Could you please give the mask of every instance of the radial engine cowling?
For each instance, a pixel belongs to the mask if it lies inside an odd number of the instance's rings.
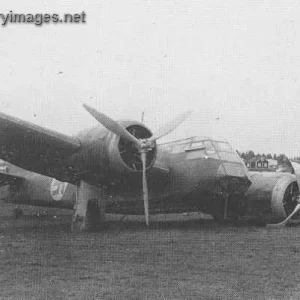
[[[114,171],[117,174],[122,175],[132,173],[138,173],[142,172],[142,166],[141,155],[139,149],[132,142],[125,139],[114,134],[112,134],[109,140],[108,145],[108,154],[109,164],[110,170]],[[152,132],[144,125],[138,122],[122,121],[118,123],[123,125],[126,129],[129,132],[138,139],[141,140],[150,138],[152,136]],[[157,147],[154,141],[146,154],[146,168],[148,169],[152,167],[155,161],[157,152]]]
[[[287,216],[291,214],[297,204],[296,197],[300,191],[295,176],[289,173],[273,172],[250,172],[250,176],[252,183],[248,191],[247,192],[248,214],[263,217],[264,221],[268,223],[276,223],[284,220]]]

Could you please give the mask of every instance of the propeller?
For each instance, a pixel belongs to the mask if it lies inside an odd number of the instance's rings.
[[[149,223],[149,211],[148,194],[148,190],[146,174],[146,153],[147,152],[143,151],[141,153],[142,166],[143,186],[143,194],[144,204],[145,218],[146,224],[148,227]]]
[[[298,203],[295,208],[293,212],[283,221],[279,223],[275,224],[267,224],[267,227],[270,228],[274,228],[283,226],[298,212],[300,208],[300,203]]]
[[[158,131],[148,140],[152,142],[166,135],[171,132],[179,126],[185,119],[189,117],[192,112],[191,110],[187,111],[186,111],[180,114],[166,124],[161,126],[158,130]]]
[[[106,128],[115,134],[123,138],[132,142],[138,149],[141,156],[142,166],[142,176],[143,194],[145,217],[146,225],[149,226],[149,214],[148,191],[146,173],[146,164],[147,152],[151,150],[155,146],[154,142],[160,138],[168,134],[178,127],[191,113],[193,111],[188,111],[180,114],[172,120],[166,124],[160,127],[156,133],[151,138],[147,139],[138,139],[127,131],[126,129],[114,120],[104,114],[101,113],[86,104],[83,104],[83,107],[101,124]]]
[[[83,107],[101,124],[109,130],[115,134],[134,143],[136,146],[140,146],[140,141],[128,132],[125,128],[109,117],[97,111],[93,108],[83,103]]]
[[[267,224],[267,227],[270,228],[274,228],[283,226],[297,213],[300,209],[300,196],[298,193],[297,195],[293,197],[293,201],[296,201],[297,203],[297,204],[294,209],[292,213],[283,221],[279,223],[275,224]],[[291,188],[291,193],[290,191],[291,196],[293,195],[294,187],[294,185],[292,185]]]

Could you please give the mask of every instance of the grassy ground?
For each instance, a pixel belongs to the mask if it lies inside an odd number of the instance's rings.
[[[11,207],[1,204],[0,231],[0,299],[221,299],[300,299],[300,249],[299,228],[267,229],[263,227],[245,226],[222,226],[209,219],[199,220],[196,215],[182,216],[155,217],[149,228],[145,228],[141,218],[130,217],[121,222],[111,218],[106,229],[99,232],[71,233],[69,223],[72,216],[68,212],[51,210],[48,217],[38,218],[26,215],[20,221],[8,216]],[[60,217],[54,219],[54,214]]]

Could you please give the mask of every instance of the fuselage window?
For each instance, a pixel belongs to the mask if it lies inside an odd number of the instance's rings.
[[[189,160],[193,159],[206,158],[207,158],[207,155],[205,147],[204,142],[203,140],[198,140],[195,138],[191,145],[187,147],[186,148],[185,150],[187,154],[186,158]]]
[[[213,145],[211,141],[204,141],[205,147],[207,151],[215,151],[215,147],[214,149]]]
[[[189,148],[190,142],[186,142],[186,140],[184,143],[174,144],[172,151],[172,153],[178,153],[185,152],[186,149]]]
[[[240,162],[240,160],[237,153],[233,150],[230,144],[226,142],[217,141],[213,141],[213,143],[217,150],[219,156],[221,160],[223,160],[233,162]]]
[[[204,149],[205,149],[205,146],[203,141],[196,141],[198,142],[193,142],[192,145],[187,149],[189,150]]]
[[[224,142],[216,142],[215,140],[214,144],[217,150],[223,152],[232,152],[230,153],[234,152],[232,148],[228,143]]]
[[[210,141],[204,141],[206,152],[207,156],[210,158],[218,159],[218,156],[215,148],[214,147],[213,143]]]
[[[228,152],[218,152],[220,159],[226,161],[235,162],[239,162],[239,161],[236,154],[233,151],[232,153]]]

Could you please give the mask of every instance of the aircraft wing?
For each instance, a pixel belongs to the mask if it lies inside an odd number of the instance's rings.
[[[0,187],[8,185],[20,184],[19,183],[24,180],[24,177],[16,175],[13,175],[6,172],[3,168],[4,167],[0,167]]]
[[[52,177],[59,177],[58,174],[66,171],[63,164],[64,159],[77,151],[80,147],[80,143],[78,139],[50,130],[2,113],[0,113],[0,158],[20,167],[37,173]]]

